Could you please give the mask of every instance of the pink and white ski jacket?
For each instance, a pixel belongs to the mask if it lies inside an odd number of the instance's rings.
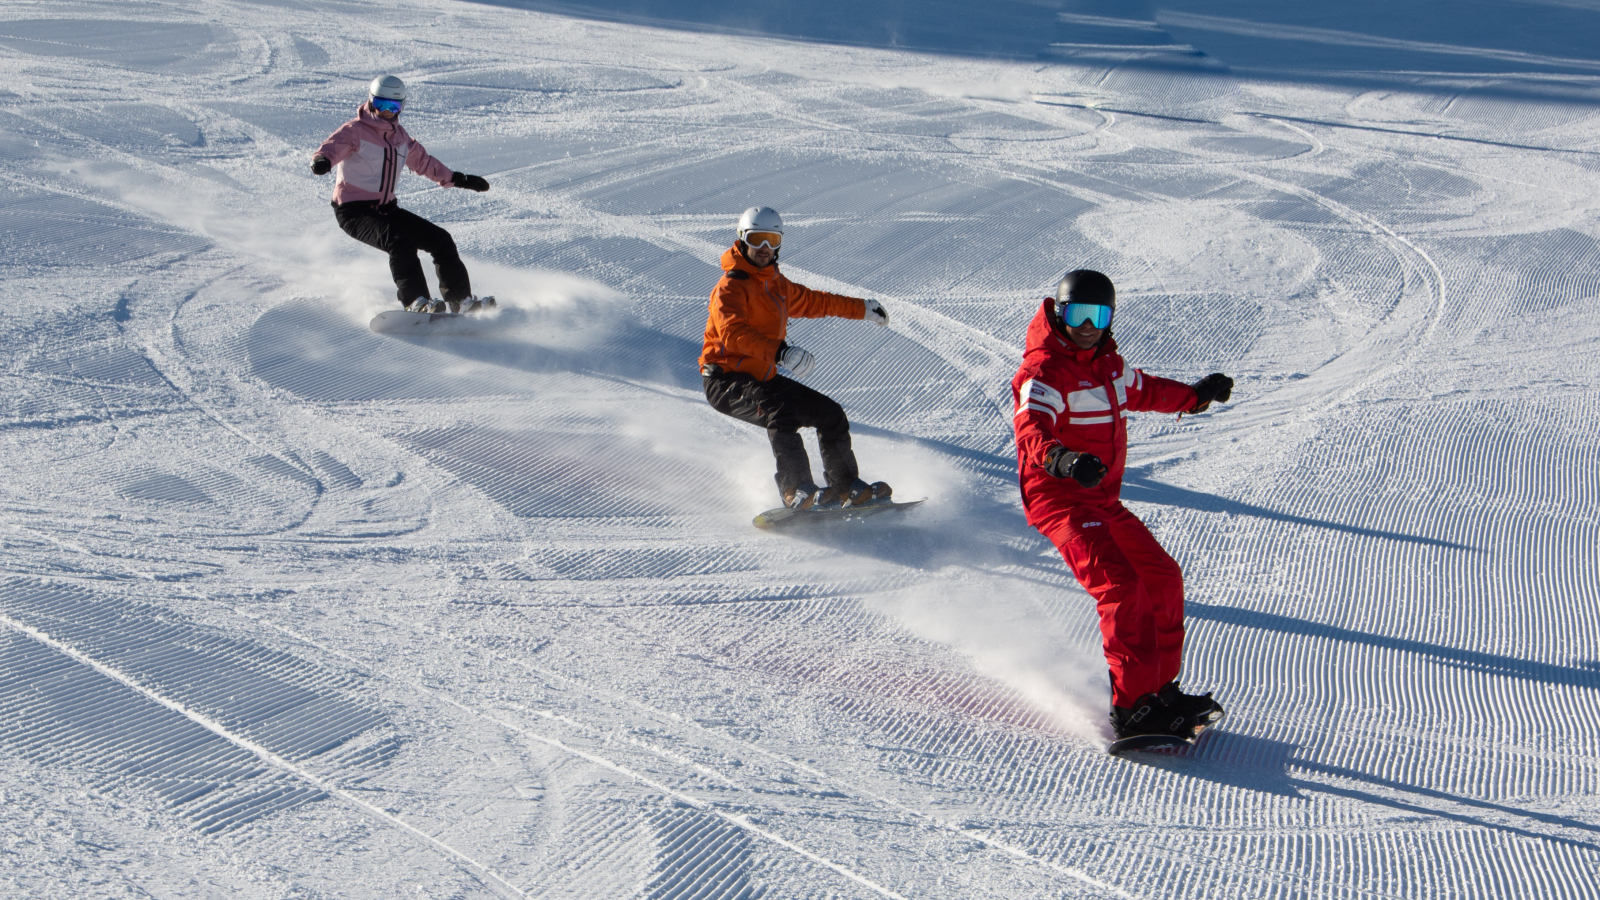
[[[378,116],[363,102],[355,118],[345,123],[324,141],[315,152],[337,166],[337,179],[332,202],[339,204],[355,201],[378,201],[381,205],[394,201],[401,159],[414,172],[446,187],[451,187],[452,171],[427,153],[422,145],[411,138],[398,121],[386,121]]]

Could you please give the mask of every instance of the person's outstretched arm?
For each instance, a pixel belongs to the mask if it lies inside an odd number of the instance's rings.
[[[858,298],[812,289],[787,279],[779,272],[777,279],[779,288],[784,291],[788,301],[788,315],[792,318],[810,318],[837,317],[860,320],[866,317],[866,301]]]
[[[1211,394],[1202,404],[1195,387],[1177,381],[1148,374],[1128,366],[1118,380],[1126,392],[1127,400],[1125,406],[1129,411],[1150,411],[1168,413],[1188,413],[1200,411],[1212,400],[1227,400],[1226,394],[1220,392]],[[1224,379],[1231,389],[1232,381],[1224,376],[1212,376]]]
[[[481,192],[489,190],[489,183],[481,177],[453,171],[428,153],[420,142],[412,139],[406,161],[407,167],[412,171],[445,187],[458,187]]]

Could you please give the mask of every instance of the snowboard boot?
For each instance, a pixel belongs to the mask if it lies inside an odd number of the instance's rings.
[[[851,508],[872,505],[889,502],[893,490],[886,482],[878,482],[869,484],[858,478],[845,491],[845,497],[842,505],[847,508]]]
[[[782,491],[780,495],[785,507],[798,510],[804,510],[813,508],[824,491],[812,482],[806,482],[794,488]]]
[[[833,487],[823,488],[817,496],[813,509],[840,509],[845,505],[847,495],[845,489]]]
[[[459,311],[464,314],[471,314],[485,311],[494,308],[494,297],[480,298],[474,295],[470,295],[459,302]]]
[[[431,297],[423,296],[414,299],[403,307],[407,311],[418,313],[427,313],[432,302]]]
[[[1195,723],[1180,711],[1166,705],[1156,693],[1142,695],[1131,707],[1113,706],[1110,718],[1117,740],[1146,735],[1168,735],[1189,741],[1194,735]]]
[[[1173,681],[1162,687],[1156,695],[1168,707],[1184,715],[1194,727],[1204,726],[1221,719],[1225,715],[1225,711],[1212,697],[1210,692],[1200,695],[1193,695],[1182,692],[1177,682]]]
[[[413,304],[412,311],[428,313],[432,314],[439,313],[446,313],[451,311],[448,304],[445,300],[436,298],[420,298]]]

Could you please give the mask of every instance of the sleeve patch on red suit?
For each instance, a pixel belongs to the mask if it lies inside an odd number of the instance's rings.
[[[1033,410],[1046,413],[1053,423],[1059,414],[1066,410],[1067,404],[1059,391],[1035,379],[1029,379],[1022,384],[1018,392],[1019,401],[1015,415],[1021,415],[1028,411]]]

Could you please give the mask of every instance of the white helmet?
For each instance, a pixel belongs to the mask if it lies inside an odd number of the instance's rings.
[[[399,77],[392,75],[385,75],[375,78],[369,85],[369,97],[401,101],[406,100],[406,87],[404,83]]]
[[[783,235],[784,229],[782,218],[777,211],[769,207],[752,207],[744,211],[739,220],[737,228],[737,236],[740,241],[744,241],[748,232],[753,231],[771,231]]]

